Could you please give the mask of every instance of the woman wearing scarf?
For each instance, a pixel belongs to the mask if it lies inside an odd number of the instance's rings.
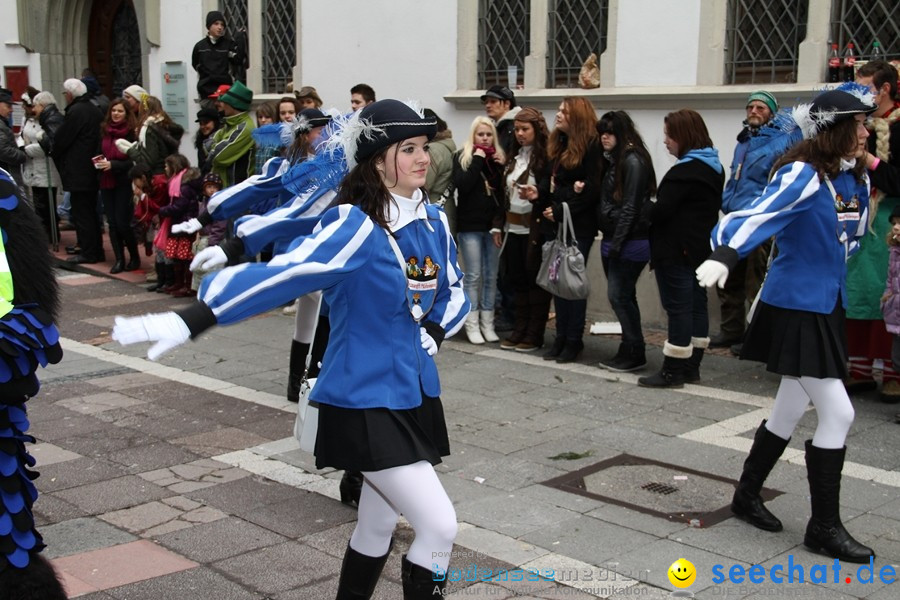
[[[118,98],[111,102],[105,119],[101,125],[101,139],[100,156],[95,159],[94,166],[100,173],[100,193],[109,228],[109,235],[115,258],[115,262],[109,273],[115,274],[123,271],[132,271],[140,268],[141,262],[135,235],[131,227],[131,220],[133,215],[132,184],[129,174],[133,161],[117,147],[117,140],[123,139],[129,142],[135,142],[135,116],[131,111],[124,99]],[[124,250],[127,246],[131,260],[126,264],[124,258]]]
[[[698,284],[693,271],[709,256],[709,235],[717,221],[724,181],[724,171],[702,117],[692,109],[683,109],[668,114],[664,120],[664,143],[668,151],[678,159],[659,184],[656,201],[650,209],[650,253],[651,267],[655,272],[661,302],[668,316],[668,337],[663,346],[664,363],[658,373],[637,380],[640,386],[679,388],[685,383],[699,380],[699,366],[709,341],[707,290]]]

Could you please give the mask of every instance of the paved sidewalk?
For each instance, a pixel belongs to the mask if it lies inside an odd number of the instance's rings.
[[[843,517],[852,533],[877,551],[874,583],[859,582],[856,567],[843,566],[837,581],[809,584],[812,566],[834,562],[806,551],[801,544],[809,507],[801,447],[815,426],[814,413],[805,415],[787,452],[767,484],[781,494],[768,504],[785,522],[784,533],[766,534],[730,517],[713,526],[693,527],[683,520],[654,516],[610,502],[549,487],[541,483],[626,454],[687,469],[664,484],[677,487],[695,471],[732,480],[738,476],[753,433],[770,406],[777,381],[755,365],[717,354],[704,361],[702,383],[679,390],[644,390],[635,385],[637,375],[616,376],[593,365],[616,348],[614,339],[594,336],[578,364],[558,365],[530,355],[448,339],[438,356],[453,454],[437,469],[456,507],[460,528],[450,574],[450,597],[532,598],[669,597],[668,567],[678,558],[690,559],[699,574],[690,589],[698,599],[804,595],[817,598],[898,598],[900,594],[876,576],[883,566],[900,564],[899,428],[891,421],[896,408],[877,403],[875,393],[859,398],[843,485]],[[356,513],[338,502],[338,473],[317,470],[291,437],[294,406],[283,400],[292,319],[276,311],[235,326],[216,329],[153,364],[142,357],[147,348],[121,348],[108,340],[114,315],[160,311],[185,303],[121,281],[82,274],[65,274],[63,278],[65,362],[44,372],[42,394],[28,403],[39,469],[37,514],[53,563],[64,573],[70,595],[87,599],[332,598],[342,557]],[[713,583],[714,565],[721,565],[727,579],[730,566],[787,564],[789,557],[806,568],[806,583]],[[399,559],[413,537],[403,524],[375,598],[400,598]],[[509,581],[476,582],[473,568],[509,571]],[[553,574],[549,580],[514,579],[518,568]],[[662,356],[654,349],[650,366],[658,368]],[[727,507],[725,496],[711,499]]]

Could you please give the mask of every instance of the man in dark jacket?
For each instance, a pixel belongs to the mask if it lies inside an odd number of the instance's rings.
[[[514,118],[521,108],[517,106],[514,92],[505,86],[493,85],[480,97],[485,109],[486,114],[495,124],[500,145],[509,157],[514,139]]]
[[[100,111],[91,101],[84,83],[77,79],[69,79],[64,82],[64,93],[67,103],[63,124],[56,131],[52,141],[52,154],[61,177],[63,188],[71,194],[71,214],[81,247],[81,253],[71,257],[67,261],[76,264],[104,262],[101,225],[97,209],[99,184],[97,172],[92,161],[100,146],[100,127],[103,116]]]
[[[13,102],[11,90],[0,88],[0,167],[7,171],[13,178],[19,187],[24,192],[21,167],[25,162],[27,157],[25,153],[17,143],[16,138],[9,124],[9,118],[13,109]]]
[[[231,85],[235,79],[245,82],[246,32],[241,29],[234,40],[225,35],[226,25],[224,15],[219,11],[210,11],[206,17],[207,36],[195,44],[192,54],[192,64],[198,75],[197,88],[201,101],[205,101],[222,84]]]

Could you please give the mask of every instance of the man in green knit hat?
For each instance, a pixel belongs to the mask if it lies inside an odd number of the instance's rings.
[[[213,143],[203,168],[207,172],[214,172],[220,176],[225,187],[239,183],[255,172],[254,157],[254,141],[251,134],[256,127],[249,113],[254,93],[238,80],[219,98],[224,114],[224,126],[214,134]]]

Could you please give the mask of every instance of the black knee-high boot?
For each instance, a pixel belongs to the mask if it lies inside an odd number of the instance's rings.
[[[779,519],[768,510],[763,503],[760,492],[767,477],[784,451],[789,440],[785,440],[768,431],[765,426],[767,420],[763,420],[755,434],[753,444],[744,465],[743,471],[731,503],[731,510],[736,516],[761,529],[768,531],[781,531],[783,527]]]
[[[840,485],[846,449],[824,449],[813,446],[811,441],[806,440],[806,460],[811,499],[811,517],[807,526],[804,543],[810,549],[847,562],[868,564],[870,557],[874,558],[874,551],[855,540],[844,527],[840,519],[839,508]]]
[[[371,557],[360,553],[354,550],[348,545],[343,559],[336,600],[367,600],[371,598],[384,566],[393,546],[393,538],[386,554],[379,557]]]
[[[306,359],[309,352],[309,344],[292,340],[289,362],[289,377],[287,387],[287,401],[296,403],[299,402],[299,396],[301,384],[306,368]]]
[[[358,507],[360,502],[361,492],[364,480],[362,473],[357,471],[345,471],[342,477],[339,488],[340,492],[341,502],[352,507]]]
[[[436,580],[433,572],[428,569],[412,563],[408,560],[406,555],[402,556],[401,572],[403,595],[404,600],[418,600],[427,599],[435,597],[443,597],[443,591],[446,585],[446,576],[440,580]]]

